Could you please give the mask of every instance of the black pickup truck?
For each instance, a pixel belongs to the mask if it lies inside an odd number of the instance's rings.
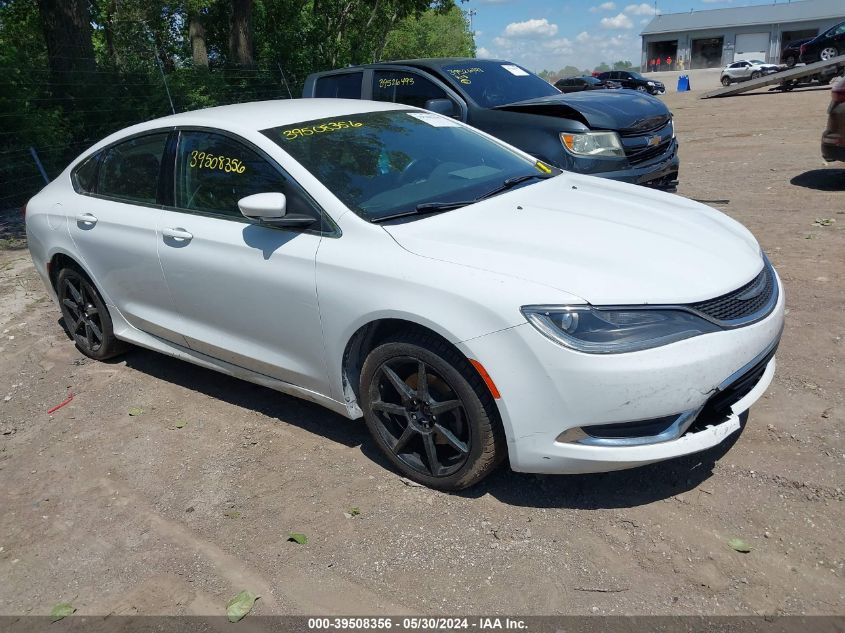
[[[306,79],[303,97],[368,99],[400,103],[423,108],[453,117],[501,139],[546,162],[566,170],[674,191],[677,185],[679,162],[671,112],[658,98],[625,89],[564,94],[544,80],[518,65],[500,60],[457,58],[444,58],[383,62],[312,74]]]

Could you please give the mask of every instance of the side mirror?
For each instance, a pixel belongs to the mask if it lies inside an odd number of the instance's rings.
[[[425,102],[424,109],[446,116],[451,117],[456,116],[455,105],[451,100],[442,98],[438,99],[430,99]]]
[[[288,214],[286,207],[286,195],[276,192],[268,192],[246,196],[238,201],[238,206],[242,214],[249,219],[256,220],[262,224],[276,227],[289,228],[306,228],[318,221],[313,216],[302,214]]]

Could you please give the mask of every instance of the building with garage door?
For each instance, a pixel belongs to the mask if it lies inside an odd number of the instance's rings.
[[[759,59],[772,63],[778,63],[782,49],[793,41],[813,37],[845,19],[845,0],[802,0],[790,2],[656,15],[642,32],[642,67],[644,71],[709,68],[720,68],[741,59]]]

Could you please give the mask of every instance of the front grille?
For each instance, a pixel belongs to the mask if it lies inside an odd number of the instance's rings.
[[[736,290],[716,298],[687,305],[689,308],[725,325],[739,325],[764,317],[774,305],[777,286],[775,280],[774,272],[767,260],[763,269],[753,280]]]
[[[673,142],[672,125],[671,120],[649,130],[638,130],[636,134],[628,134],[623,136],[623,144],[626,156],[631,165],[641,164],[665,153]],[[656,138],[660,139],[658,145],[648,145],[649,141]]]
[[[671,142],[671,138],[668,141],[664,142],[659,145],[642,150],[636,151],[630,151],[626,150],[626,155],[630,164],[635,165],[643,163],[664,153]]]

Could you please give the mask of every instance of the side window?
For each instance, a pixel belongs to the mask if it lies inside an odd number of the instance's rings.
[[[399,71],[384,71],[378,70],[374,72],[373,85],[373,99],[379,101],[393,102],[423,108],[428,100],[435,99],[449,99],[446,92],[429,80],[417,74]]]
[[[82,193],[93,193],[96,189],[96,180],[98,167],[102,152],[98,152],[90,157],[75,169],[73,176],[73,183],[77,192]]]
[[[99,168],[97,194],[134,202],[152,204],[156,202],[162,156],[168,137],[168,133],[157,133],[135,138],[107,149]]]
[[[175,205],[182,209],[223,215],[244,220],[237,203],[241,198],[258,193],[273,192],[285,193],[287,199],[287,212],[308,214],[319,218],[319,214],[297,185],[289,181],[269,162],[247,146],[226,136],[210,132],[192,131],[182,131],[178,144],[175,177]]]
[[[342,98],[361,99],[362,72],[357,72],[353,73],[344,73],[336,75],[317,78],[315,92],[315,97],[322,98]]]

